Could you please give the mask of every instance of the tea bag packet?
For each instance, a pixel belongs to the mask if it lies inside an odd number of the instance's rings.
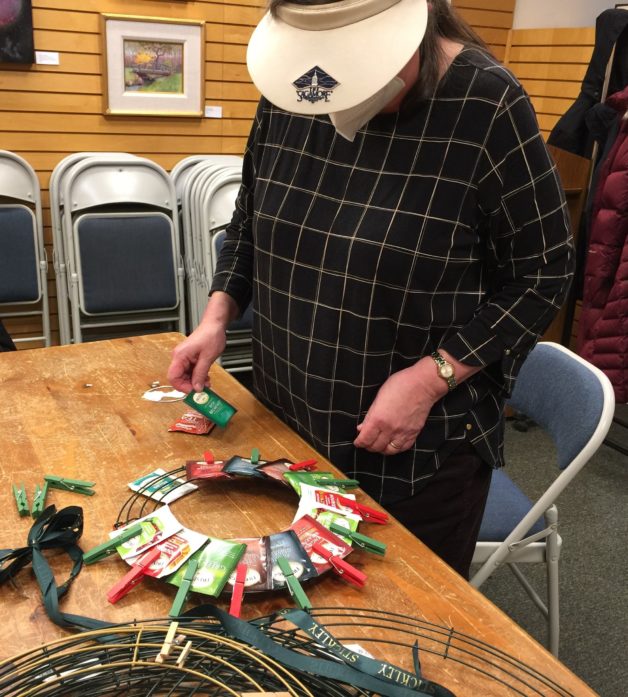
[[[140,519],[130,523],[109,533],[110,538],[118,535],[131,525],[139,523],[142,529],[142,533],[126,541],[116,548],[122,559],[136,556],[181,530],[183,527],[178,521],[167,505],[165,505]]]
[[[336,500],[337,494],[328,490],[302,482],[300,484],[300,500],[295,520],[307,514],[317,517],[313,512],[320,509],[337,513],[343,515],[350,515],[350,509],[338,505]],[[347,493],[342,496],[350,501],[355,501],[355,495]],[[362,519],[357,516],[358,521]]]
[[[257,469],[259,465],[239,455],[236,455],[227,460],[224,466],[224,472],[230,475],[235,475],[258,478],[265,478],[263,474]]]
[[[201,392],[191,392],[185,397],[184,402],[220,427],[225,427],[236,412],[236,408],[231,405],[220,397],[214,392],[207,387]]]
[[[232,541],[245,544],[246,548],[240,562],[246,565],[247,569],[246,577],[244,585],[246,592],[252,592],[263,591],[271,589],[272,585],[268,571],[269,559],[269,537],[264,537],[260,538],[240,538]],[[235,570],[229,577],[225,590],[231,590],[235,584],[236,577]]]
[[[291,529],[297,536],[301,544],[307,553],[317,572],[320,574],[330,569],[331,564],[319,555],[312,552],[312,548],[315,543],[321,544],[323,548],[329,551],[335,556],[343,558],[352,551],[352,547],[343,539],[332,533],[324,526],[319,522],[310,516],[306,515],[292,523]]]
[[[286,460],[277,460],[263,463],[257,467],[257,471],[265,476],[265,477],[279,481],[285,485],[289,485],[288,481],[284,478],[285,473],[289,472],[290,461]]]
[[[301,484],[304,483],[319,488],[323,488],[331,491],[343,493],[349,488],[354,485],[343,486],[338,484],[326,483],[333,482],[344,481],[351,482],[354,480],[339,480],[333,473],[316,471],[312,472],[302,471],[287,471],[284,475],[284,477],[300,496],[301,494]]]
[[[166,504],[170,503],[193,491],[197,490],[197,486],[183,479],[167,474],[164,469],[158,468],[152,472],[139,478],[128,484],[130,489],[143,495]]]
[[[286,559],[295,577],[301,582],[319,575],[309,556],[293,529],[270,535],[270,577],[273,589],[282,588],[286,585],[286,580],[277,562],[278,557]]]
[[[186,462],[186,475],[189,480],[225,478],[230,478],[230,475],[224,472],[225,461],[220,461],[208,462],[204,460],[198,461],[190,460]]]
[[[194,558],[198,561],[198,566],[191,585],[190,590],[209,596],[218,597],[240,560],[246,549],[246,544],[211,538],[207,544],[195,554]],[[185,576],[187,562],[166,580],[176,586],[180,586]]]
[[[154,548],[159,550],[160,556],[146,569],[145,574],[155,578],[162,578],[171,575],[189,559],[207,540],[207,536],[183,527],[181,530],[155,545]],[[126,558],[127,563],[133,565],[135,558]]]
[[[216,424],[200,413],[195,411],[187,411],[174,422],[167,430],[173,432],[177,431],[182,432],[199,435],[205,435],[211,432]]]

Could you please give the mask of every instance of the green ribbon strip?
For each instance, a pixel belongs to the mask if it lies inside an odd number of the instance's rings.
[[[111,626],[111,623],[62,612],[59,607],[59,601],[68,591],[83,566],[83,552],[77,543],[83,531],[83,512],[81,507],[70,506],[58,511],[53,505],[46,508],[30,529],[26,547],[12,550],[0,550],[0,585],[15,577],[20,570],[30,563],[41,591],[42,597],[48,617],[57,625],[64,628],[96,629]],[[54,575],[44,554],[45,550],[60,550],[66,553],[73,563],[69,576],[63,584],[57,586]]]
[[[308,614],[300,610],[286,610],[277,614],[300,627],[299,621],[307,627],[316,624],[318,631],[323,630],[330,641],[323,644],[322,635],[315,640],[331,652],[331,642],[335,642],[336,654],[343,662],[310,657],[298,652],[288,649],[274,641],[252,624],[236,618],[213,605],[205,604],[185,612],[183,617],[205,617],[210,616],[218,620],[229,634],[236,639],[255,647],[289,668],[327,678],[368,690],[384,697],[456,697],[452,692],[434,682],[430,682],[382,662],[359,655],[336,642],[331,635]],[[400,675],[409,676],[408,680],[404,677],[400,681],[396,678]]]

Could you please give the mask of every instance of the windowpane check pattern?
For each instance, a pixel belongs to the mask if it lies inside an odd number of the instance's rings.
[[[522,361],[553,318],[565,296],[572,275],[573,252],[564,197],[554,165],[543,143],[532,107],[522,87],[505,68],[475,48],[467,48],[456,58],[433,98],[399,114],[379,114],[359,131],[353,144],[337,135],[328,118],[289,114],[261,99],[245,155],[243,181],[233,221],[227,232],[212,289],[227,291],[243,309],[253,298],[255,381],[257,396],[309,442],[384,504],[413,495],[462,439],[469,438],[481,456],[493,466],[502,465],[502,416],[504,399],[511,389]],[[441,347],[465,363],[486,367],[437,403],[412,450],[389,457],[353,448],[356,429],[387,377]]]

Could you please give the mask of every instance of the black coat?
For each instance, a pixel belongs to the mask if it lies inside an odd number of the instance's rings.
[[[596,20],[596,31],[594,51],[582,84],[580,94],[572,105],[560,119],[550,134],[547,142],[551,145],[587,158],[591,157],[594,137],[586,121],[591,119],[591,111],[601,100],[607,66],[615,45],[615,54],[608,92],[610,95],[623,89],[628,83],[628,10],[610,9],[601,13]],[[605,144],[604,138],[600,143],[602,150]]]

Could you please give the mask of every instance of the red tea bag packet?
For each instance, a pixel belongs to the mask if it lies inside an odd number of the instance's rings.
[[[214,428],[215,424],[200,413],[192,411],[188,411],[183,414],[168,428],[168,431],[177,431],[201,435],[208,434]]]

